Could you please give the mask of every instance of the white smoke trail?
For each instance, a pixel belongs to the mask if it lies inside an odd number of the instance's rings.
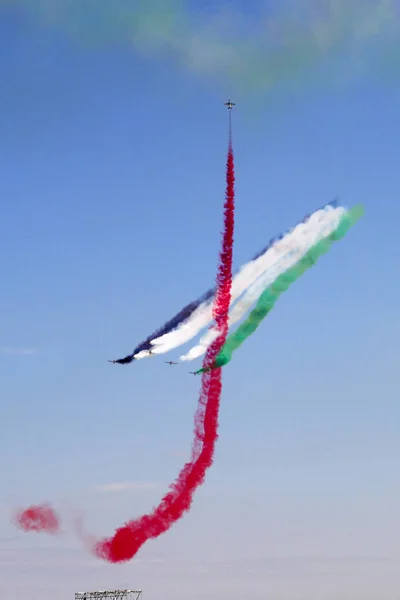
[[[257,301],[262,292],[275,281],[277,277],[297,263],[306,253],[309,249],[319,241],[332,233],[337,227],[341,217],[346,212],[344,208],[338,208],[335,213],[327,213],[324,218],[320,221],[320,228],[312,230],[308,232],[304,230],[300,233],[296,242],[298,245],[282,256],[282,257],[276,264],[269,268],[252,284],[248,288],[243,295],[232,308],[229,319],[229,330],[237,322],[243,318]],[[187,353],[179,358],[182,361],[190,361],[203,355],[209,346],[218,337],[218,333],[212,326],[195,346]]]
[[[231,308],[238,298],[268,270],[274,269],[277,277],[282,271],[277,271],[277,266],[285,256],[287,258],[289,267],[299,259],[299,252],[304,247],[304,253],[326,223],[337,220],[344,211],[344,207],[335,207],[330,204],[316,211],[305,221],[298,224],[281,239],[272,244],[262,255],[244,265],[233,278],[231,294]],[[188,320],[175,330],[151,341],[152,346],[150,354],[163,354],[185,343],[191,339],[200,331],[212,322],[212,315],[213,297],[200,305],[192,314]],[[146,350],[135,355],[136,359],[148,357],[150,352]]]

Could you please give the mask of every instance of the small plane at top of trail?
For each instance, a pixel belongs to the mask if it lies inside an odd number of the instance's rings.
[[[172,366],[172,365],[176,365],[179,363],[172,361],[164,361],[164,363],[165,363]]]
[[[189,372],[189,374],[196,375],[198,375],[198,372]]]
[[[236,104],[229,99],[224,105],[228,107],[228,110],[232,110],[232,107]]]

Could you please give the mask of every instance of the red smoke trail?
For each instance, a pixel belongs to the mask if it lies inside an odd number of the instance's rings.
[[[60,521],[58,516],[50,506],[46,504],[32,506],[18,513],[15,518],[17,526],[27,532],[41,532],[45,531],[54,534],[59,533],[60,527]]]
[[[221,369],[214,369],[203,374],[199,402],[195,417],[194,437],[191,461],[185,464],[176,481],[170,486],[170,490],[164,497],[152,513],[129,522],[117,530],[112,538],[99,541],[95,544],[94,551],[96,556],[113,563],[130,560],[147,540],[157,537],[166,531],[190,509],[194,492],[203,483],[207,469],[212,465],[217,436],[219,408],[222,388]],[[217,278],[217,292],[213,309],[213,315],[217,326],[221,334],[207,351],[203,366],[210,367],[224,344],[227,336],[228,328],[228,316],[231,294],[234,217],[234,159],[230,135],[227,162],[227,175],[226,198],[224,208],[224,231]]]
[[[184,465],[176,481],[170,485],[170,490],[151,514],[145,515],[117,529],[113,537],[99,541],[92,546],[94,554],[98,557],[113,563],[131,560],[147,540],[157,537],[166,531],[190,509],[194,493],[204,481],[206,472],[213,462],[215,446],[217,438],[219,408],[222,388],[221,368],[216,368],[202,374],[201,389],[198,406],[195,416],[194,436],[191,460]],[[228,331],[228,314],[231,296],[233,245],[234,223],[234,159],[229,126],[229,141],[226,174],[226,197],[224,207],[224,230],[217,277],[217,289],[213,309],[213,315],[220,335],[208,349],[203,364],[205,368],[211,367],[225,342]],[[17,520],[17,525],[27,531],[44,531],[55,533],[59,531],[59,518],[50,506],[45,505],[29,508],[19,514]]]

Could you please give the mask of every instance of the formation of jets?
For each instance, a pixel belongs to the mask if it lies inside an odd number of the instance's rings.
[[[125,357],[125,358],[113,360],[108,360],[109,363],[116,364],[127,364],[136,359],[130,355],[129,355]],[[171,366],[178,365],[178,363],[174,361],[170,360],[171,361],[164,361],[165,364],[167,364]],[[188,372],[193,375],[197,375],[199,373],[195,372]],[[154,355],[153,354],[150,350],[149,353],[150,355]]]
[[[125,357],[125,358],[113,360],[108,360],[109,363],[116,364],[127,364],[135,360],[135,356],[129,355]],[[164,361],[164,363],[169,365],[171,366],[178,365],[178,363],[174,361],[170,360],[171,361]],[[197,373],[195,372],[189,372],[190,374],[197,375]],[[149,355],[154,355],[150,349],[149,351]]]
[[[111,360],[107,361],[113,364],[127,364],[135,360],[135,356],[131,355],[129,355],[121,359]],[[231,101],[231,99],[228,100],[228,101],[223,104],[230,110],[235,106],[235,103]],[[179,363],[172,361],[165,361],[163,362],[171,366],[177,365]],[[148,353],[151,357],[152,356],[154,355],[152,351],[148,349]],[[198,375],[198,373],[196,372],[188,372],[193,375]]]

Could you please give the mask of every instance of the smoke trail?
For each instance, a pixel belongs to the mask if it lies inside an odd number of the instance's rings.
[[[224,209],[224,230],[217,277],[217,289],[212,316],[219,329],[220,335],[208,349],[204,362],[205,372],[202,376],[201,391],[197,410],[195,415],[194,440],[192,446],[191,460],[184,465],[176,481],[170,486],[170,490],[151,514],[145,515],[118,529],[112,538],[95,542],[92,536],[83,533],[81,518],[77,519],[76,526],[79,535],[90,547],[96,556],[110,562],[122,562],[131,559],[147,540],[157,537],[166,531],[189,510],[196,490],[204,481],[206,472],[213,462],[215,446],[217,438],[219,408],[222,388],[221,369],[211,369],[226,340],[228,331],[228,313],[231,297],[234,220],[234,158],[230,134],[229,137],[226,178],[227,182]],[[29,507],[17,515],[16,524],[26,531],[57,533],[59,529],[59,519],[53,509],[47,505]]]
[[[111,362],[125,364],[156,354],[162,354],[187,342],[212,321],[212,304],[215,292],[215,287],[206,292],[198,299],[186,305],[183,309],[156,331],[150,335],[134,349],[132,353],[123,358]],[[312,215],[308,215],[289,232],[272,238],[266,246],[236,272],[231,286],[231,304],[242,295],[246,288],[254,282],[266,269],[274,266],[281,257],[277,252],[283,253],[293,236],[304,235],[305,230],[312,226],[316,227],[318,223],[326,218],[331,219],[335,218],[333,212],[339,213],[345,209],[337,206],[337,201],[332,201],[316,211]]]
[[[256,306],[242,325],[232,334],[228,338],[224,346],[218,356],[212,368],[218,368],[230,362],[233,354],[252,333],[254,333],[263,320],[273,308],[280,295],[288,289],[306,270],[314,265],[320,257],[329,250],[333,242],[342,239],[347,232],[361,217],[364,213],[364,209],[362,205],[357,205],[341,218],[339,225],[331,234],[314,245],[297,264],[286,272],[279,276],[273,284],[263,292],[258,301]],[[203,366],[197,373],[203,373],[206,367]]]
[[[195,417],[195,426],[191,460],[185,464],[176,481],[170,486],[170,490],[152,512],[126,524],[115,532],[112,538],[99,541],[95,544],[93,549],[96,556],[113,563],[130,560],[147,540],[158,537],[167,530],[190,509],[194,492],[203,483],[207,469],[212,465],[217,437],[219,407],[222,385],[220,369],[211,369],[226,340],[228,329],[228,315],[232,277],[232,265],[234,222],[234,159],[230,136],[227,163],[227,177],[226,198],[224,208],[224,231],[217,278],[217,292],[213,309],[213,315],[220,335],[210,347],[206,355],[204,363],[205,372],[202,376],[202,384],[198,406]]]
[[[270,90],[281,84],[303,85],[307,78],[333,80],[336,72],[351,71],[351,75],[356,75],[375,63],[373,56],[389,65],[398,52],[399,10],[396,0],[283,0],[278,3],[267,3],[263,0],[253,0],[251,11],[227,1],[211,3],[191,3],[180,0],[59,0],[52,2],[46,0],[0,0],[0,6],[15,6],[33,22],[63,32],[75,41],[90,45],[118,43],[146,57],[163,60],[169,59],[191,72],[215,79],[229,79],[236,82],[242,90],[261,89]]]
[[[30,507],[17,513],[15,520],[15,525],[26,532],[47,532],[53,534],[59,533],[60,529],[60,519],[54,510],[47,504],[43,504]]]
[[[266,270],[275,268],[285,253],[289,255],[294,251],[294,239],[298,237],[304,237],[306,232],[310,231],[310,236],[313,237],[312,229],[319,229],[321,221],[335,219],[344,211],[343,207],[336,207],[337,202],[332,202],[304,218],[296,227],[287,233],[271,240],[264,250],[256,254],[254,258],[243,266],[235,276],[232,283],[231,294],[231,304],[237,300],[251,284],[255,282]],[[212,321],[212,305],[209,301],[198,305],[197,309],[184,321],[179,324],[175,329],[158,338],[151,340],[150,345],[152,354],[163,354],[187,342]],[[149,351],[143,351],[134,356],[136,360],[150,356]]]
[[[180,325],[190,318],[199,306],[210,304],[215,292],[215,289],[210,289],[198,299],[188,304],[178,313],[161,327],[149,336],[134,349],[132,353],[122,358],[110,362],[121,364],[128,364],[135,360],[149,356],[150,354],[149,350],[152,350],[152,340],[164,335],[176,329]]]
[[[264,272],[255,282],[250,285],[243,295],[231,309],[229,319],[229,330],[238,321],[242,319],[248,311],[258,299],[263,290],[268,286],[281,274],[290,268],[318,241],[330,233],[336,228],[345,210],[342,206],[334,210],[329,210],[315,211],[308,220],[300,224],[271,247],[264,255]],[[183,361],[190,361],[202,355],[218,334],[214,327],[211,327],[195,346],[187,353],[179,358]]]

